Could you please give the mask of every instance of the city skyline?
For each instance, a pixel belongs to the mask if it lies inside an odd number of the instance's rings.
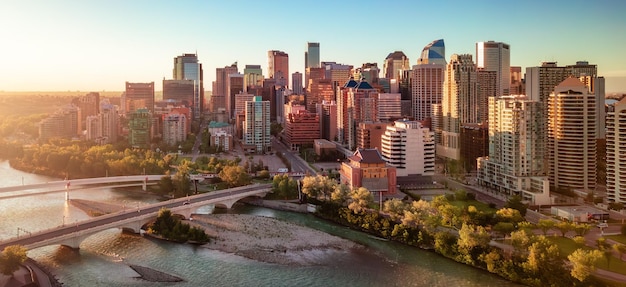
[[[123,91],[125,82],[156,82],[155,90],[162,90],[161,80],[171,78],[172,58],[185,53],[197,53],[208,83],[215,80],[215,69],[237,62],[242,70],[245,65],[260,65],[267,77],[267,54],[271,49],[289,53],[289,71],[304,73],[304,53],[307,49],[307,42],[320,42],[320,61],[332,61],[357,67],[364,63],[375,62],[382,68],[386,55],[395,51],[404,51],[411,65],[415,65],[423,47],[435,39],[445,39],[448,61],[452,54],[475,54],[475,43],[483,41],[503,42],[511,46],[511,66],[531,67],[540,65],[542,61],[555,61],[562,65],[571,65],[583,60],[598,65],[598,74],[607,78],[607,93],[626,91],[626,59],[619,54],[620,48],[626,45],[626,36],[612,32],[626,26],[626,21],[620,14],[626,10],[626,2],[614,1],[585,2],[581,1],[532,1],[492,5],[488,2],[468,3],[461,1],[422,4],[405,1],[395,2],[393,7],[381,1],[361,1],[357,4],[320,1],[314,6],[305,6],[298,2],[280,1],[244,1],[235,3],[210,1],[190,1],[154,4],[148,1],[71,2],[67,1],[8,2],[0,12],[1,36],[5,44],[0,49],[0,91]],[[340,29],[340,18],[332,18],[330,11],[348,11],[346,17],[358,16],[372,21],[364,21],[359,25],[351,23]],[[398,10],[397,17],[381,16],[392,14]],[[353,34],[362,34],[357,42]]]

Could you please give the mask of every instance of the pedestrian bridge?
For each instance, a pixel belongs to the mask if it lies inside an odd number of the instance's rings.
[[[38,232],[21,236],[0,242],[0,250],[11,245],[21,245],[29,249],[58,244],[78,249],[83,241],[93,234],[112,228],[118,228],[139,234],[145,224],[155,219],[160,209],[167,208],[174,214],[178,214],[188,218],[201,207],[213,204],[217,207],[231,208],[234,203],[246,197],[263,197],[271,191],[271,184],[254,184],[246,186],[191,196],[148,205],[96,217],[91,219]]]

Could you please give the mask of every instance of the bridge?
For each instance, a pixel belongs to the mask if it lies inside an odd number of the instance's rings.
[[[79,179],[56,181],[24,185],[4,187],[0,187],[0,194],[4,193],[20,191],[46,189],[50,192],[66,191],[66,199],[69,199],[69,191],[73,188],[102,184],[111,184],[128,183],[128,186],[142,186],[143,190],[145,191],[150,182],[155,182],[160,180],[165,175],[134,175],[132,176],[122,176],[104,177]],[[2,197],[0,199],[12,197],[30,196],[30,195],[43,193],[41,192],[37,192],[33,193],[28,193],[17,195]]]
[[[24,235],[0,242],[0,250],[11,245],[21,245],[29,249],[58,244],[77,249],[84,240],[94,234],[112,228],[119,228],[136,233],[140,233],[142,226],[155,219],[161,208],[168,208],[174,214],[178,214],[188,218],[200,207],[213,204],[217,207],[231,208],[234,203],[244,198],[252,196],[263,197],[271,191],[272,184],[254,184],[247,186],[223,190],[152,204],[105,215],[91,219],[50,229]]]

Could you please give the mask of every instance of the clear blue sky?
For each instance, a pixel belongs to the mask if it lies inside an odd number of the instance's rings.
[[[125,0],[83,1],[55,0],[25,1],[9,0],[0,9],[0,91],[61,91],[65,90],[98,91],[122,91],[126,82],[155,82],[159,91],[163,77],[171,79],[174,56],[197,52],[205,70],[205,89],[210,90],[216,69],[238,61],[241,71],[246,64],[260,64],[267,73],[267,50],[282,50],[290,55],[290,72],[303,71],[306,41],[320,42],[321,60],[360,66],[363,62],[377,62],[382,69],[382,61],[391,51],[402,50],[414,65],[423,47],[434,39],[445,39],[447,60],[454,53],[475,53],[475,42],[491,40],[505,42],[511,45],[511,64],[524,67],[539,65],[541,61],[558,61],[560,65],[572,64],[579,59],[598,65],[600,75],[607,77],[607,91],[626,88],[626,58],[623,52],[626,46],[626,1],[559,1],[479,1],[334,1],[252,0],[218,1],[129,1]]]

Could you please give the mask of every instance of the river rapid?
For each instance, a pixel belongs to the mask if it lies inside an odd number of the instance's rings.
[[[299,214],[243,205],[237,205],[227,212],[271,217],[316,229],[359,243],[367,247],[364,251],[350,251],[328,254],[311,250],[310,255],[324,264],[312,266],[286,266],[255,261],[232,254],[186,244],[175,244],[123,233],[118,229],[110,229],[91,236],[82,243],[78,252],[57,245],[44,247],[29,251],[28,255],[45,266],[66,286],[485,286],[520,286],[483,271],[460,264],[433,253],[393,242],[381,240],[317,218],[308,214]],[[66,203],[64,192],[5,199],[0,199],[0,240],[66,224],[73,224],[89,218],[84,212]],[[84,190],[71,190],[70,197],[119,204],[130,208],[159,201],[158,197],[139,192],[140,188],[96,188]],[[6,160],[0,163],[0,186],[10,186],[58,180],[12,169]],[[183,278],[185,282],[171,283],[159,283],[144,281],[128,265],[144,266]],[[209,206],[201,212],[210,212],[213,208]]]

